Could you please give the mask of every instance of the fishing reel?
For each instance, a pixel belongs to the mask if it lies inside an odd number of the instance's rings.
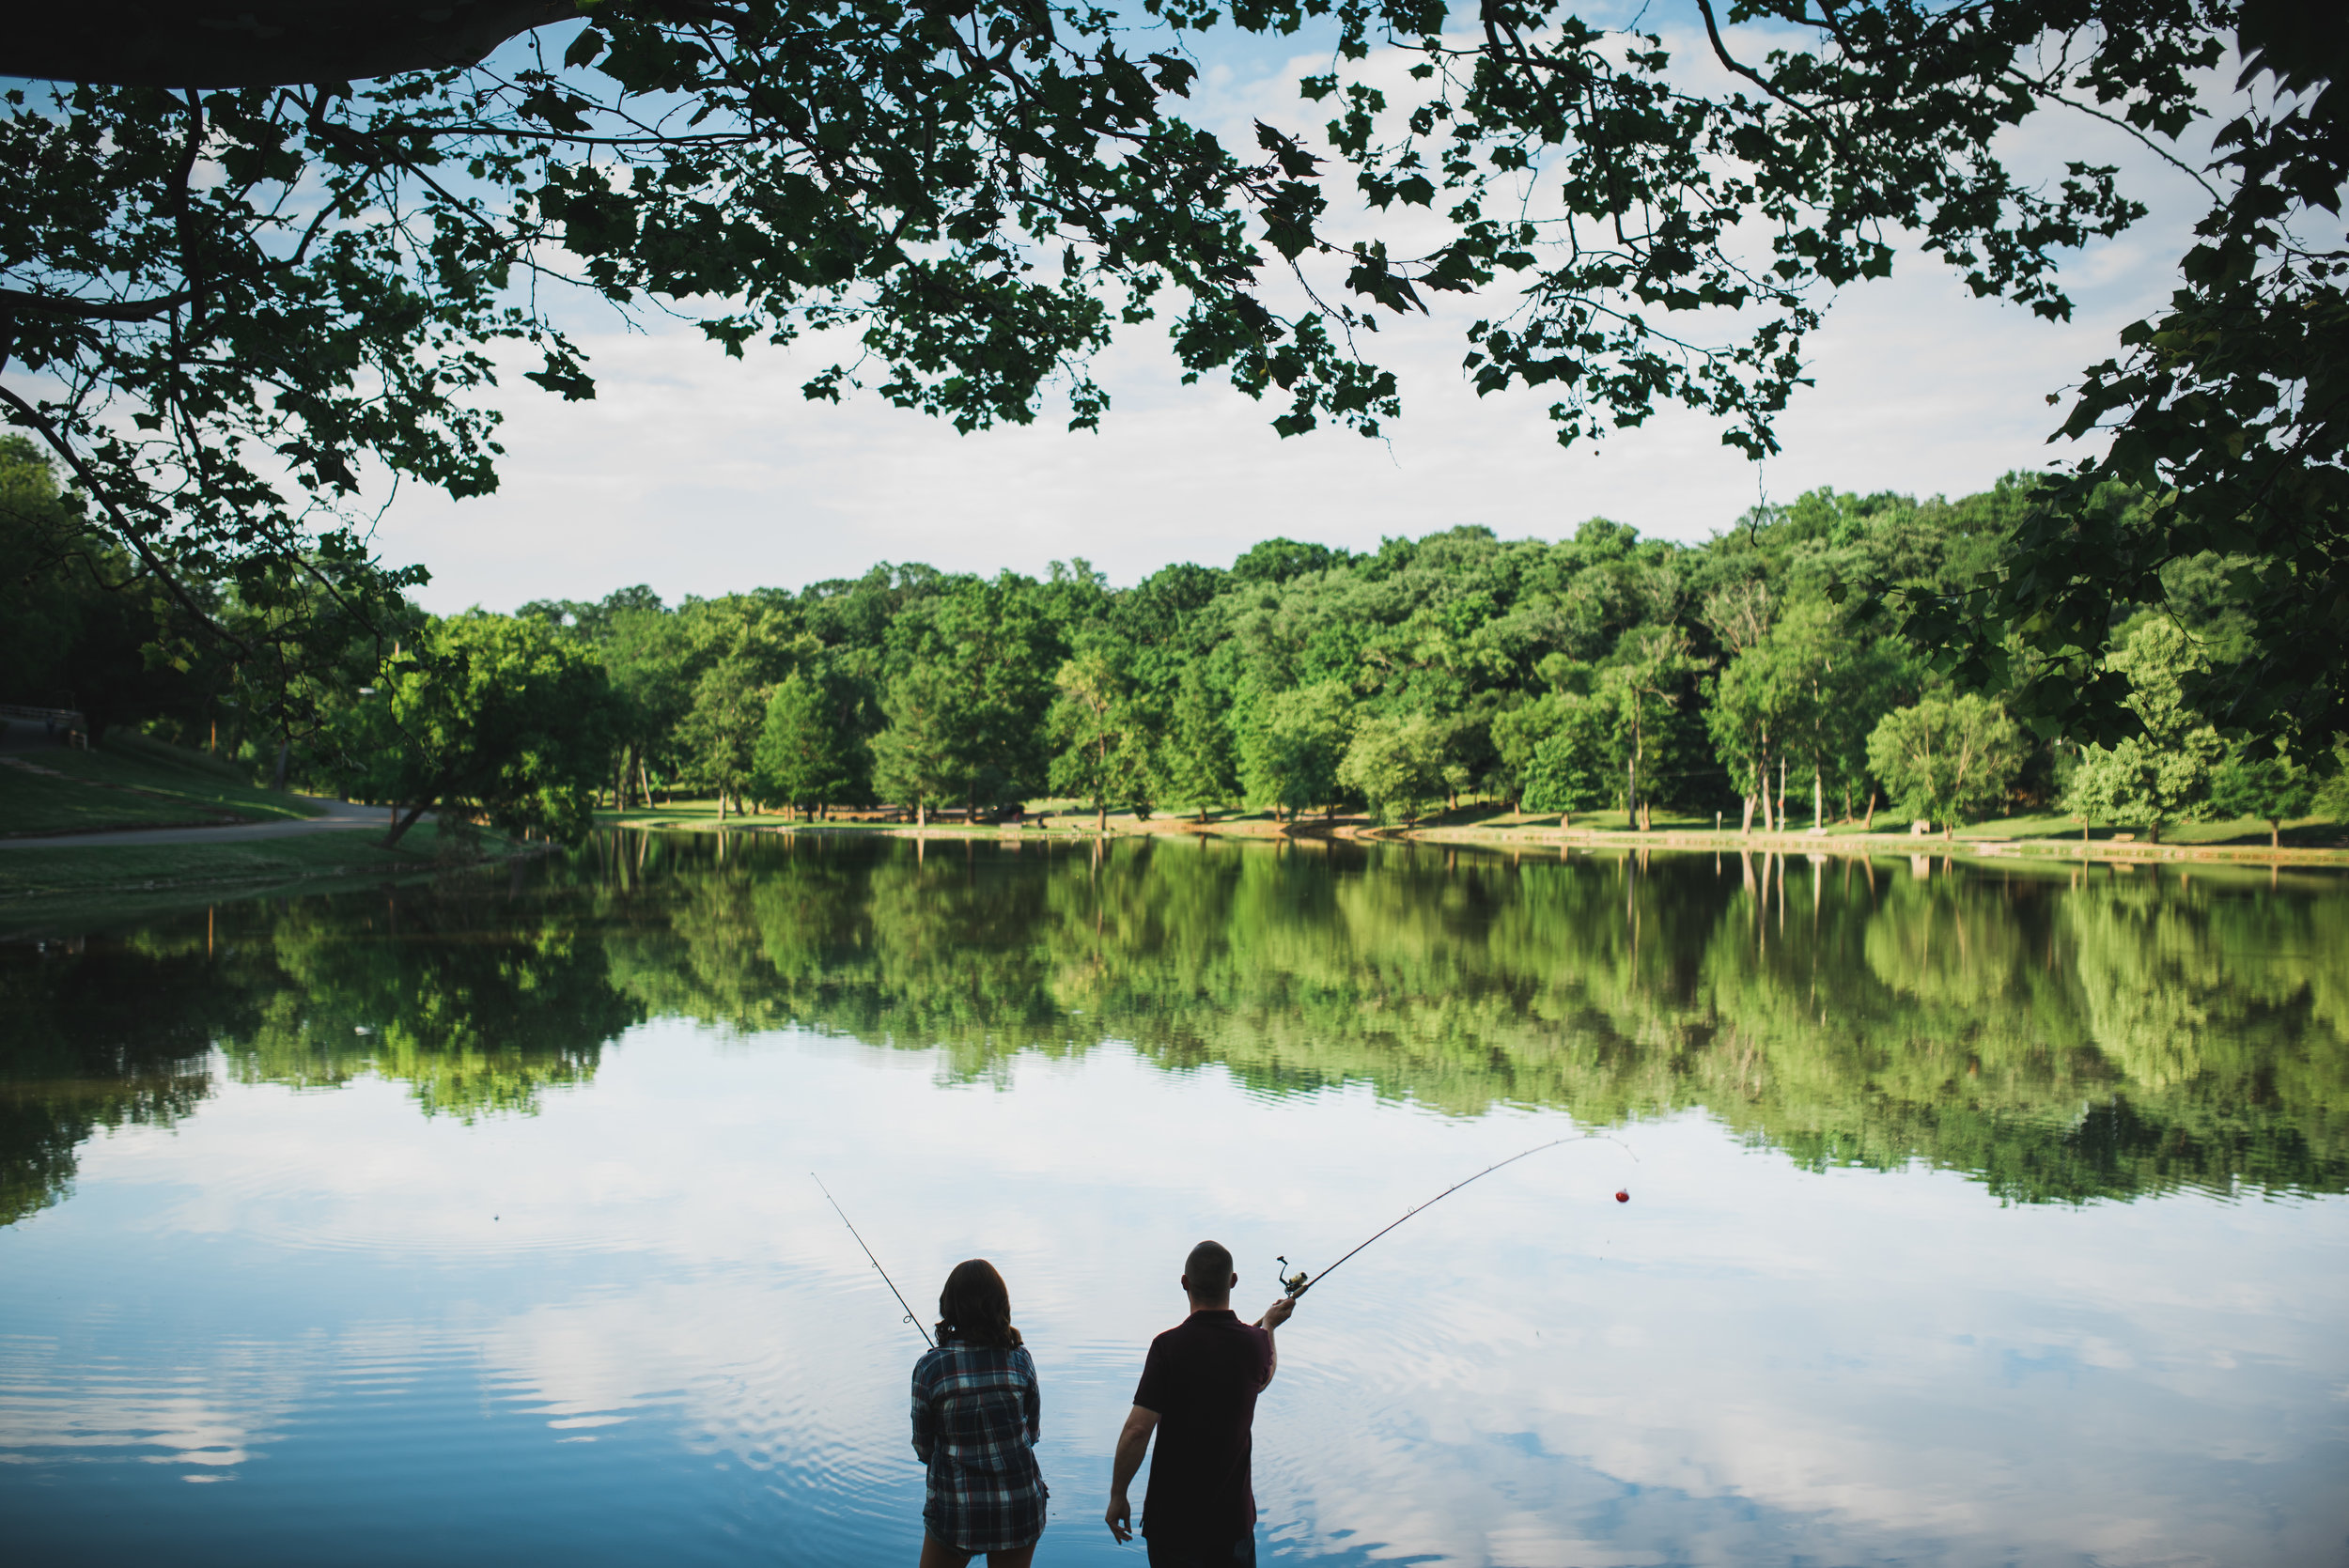
[[[1286,1296],[1293,1299],[1300,1296],[1311,1282],[1311,1277],[1305,1270],[1299,1268],[1292,1273],[1281,1272],[1279,1276]],[[1293,1267],[1284,1255],[1276,1255],[1276,1261],[1283,1271]]]

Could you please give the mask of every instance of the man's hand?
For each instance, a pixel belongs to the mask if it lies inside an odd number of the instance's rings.
[[[1269,1306],[1260,1321],[1259,1326],[1268,1329],[1276,1328],[1290,1318],[1298,1304],[1292,1296],[1283,1296]]]
[[[1110,1500],[1104,1516],[1114,1539],[1121,1544],[1128,1542],[1132,1535],[1128,1488],[1141,1467],[1152,1434],[1159,1419],[1158,1413],[1138,1405],[1132,1407],[1115,1446]]]

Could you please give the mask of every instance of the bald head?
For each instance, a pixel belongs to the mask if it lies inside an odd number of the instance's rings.
[[[1191,1249],[1186,1259],[1182,1283],[1193,1308],[1218,1309],[1228,1307],[1231,1288],[1237,1280],[1232,1254],[1227,1248],[1213,1240],[1204,1240]]]

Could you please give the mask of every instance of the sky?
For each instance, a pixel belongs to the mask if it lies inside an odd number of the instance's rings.
[[[1939,260],[1905,247],[1891,277],[1845,291],[1806,347],[1812,380],[1779,425],[1783,452],[1760,465],[1719,442],[1717,424],[1676,411],[1568,452],[1554,443],[1539,393],[1476,397],[1460,372],[1461,328],[1488,300],[1389,326],[1375,351],[1402,380],[1405,411],[1379,442],[1330,427],[1284,442],[1269,428],[1274,412],[1215,380],[1185,388],[1159,327],[1128,330],[1094,366],[1114,402],[1099,433],[1069,433],[1048,412],[1035,426],[967,434],[865,394],[838,406],[806,403],[799,387],[832,357],[817,340],[729,361],[691,325],[595,313],[576,322],[600,387],[595,402],[568,405],[506,373],[501,490],[462,504],[412,486],[383,510],[374,542],[387,563],[425,562],[434,580],[417,595],[430,610],[508,609],[535,598],[593,598],[640,582],[675,599],[858,575],[878,561],[1042,575],[1053,561],[1082,559],[1124,585],[1176,560],[1220,566],[1273,535],[1369,550],[1382,538],[1481,523],[1506,537],[1561,537],[1595,515],[1689,542],[1726,529],[1758,501],[1784,502],[1816,487],[1956,496],[1987,488],[2002,474],[2079,455],[2046,440],[2062,413],[2047,402],[2114,349],[2116,332],[2166,299],[2202,202],[2190,181],[2108,127],[2061,111],[2020,129],[2002,150],[2022,178],[2047,178],[2075,157],[2114,163],[2153,214],[2122,237],[2065,258],[2075,318],[2053,324],[2001,302],[1977,300]],[[1295,79],[1328,66],[1327,54],[1280,55],[1258,39],[1247,52],[1207,56],[1194,108],[1202,122],[1241,146],[1251,118],[1313,124],[1322,114],[1295,99]],[[1702,40],[1665,26],[1668,44],[1701,77]]]

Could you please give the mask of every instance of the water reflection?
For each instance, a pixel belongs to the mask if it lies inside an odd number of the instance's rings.
[[[1177,1310],[1170,1273],[1201,1233],[1233,1244],[1252,1297],[1279,1250],[1315,1267],[1451,1179],[1582,1123],[1622,1134],[1517,1165],[1363,1256],[1291,1327],[1259,1427],[1267,1552],[1290,1560],[1464,1563],[2324,1561],[2349,1530],[2349,1359],[2337,1327],[2349,1255],[2343,1143],[2344,888],[2327,877],[2131,876],[1715,856],[1636,860],[1121,844],[1106,854],[977,846],[612,839],[514,879],[237,906],[128,930],[1,947],[0,1514],[32,1561],[894,1562],[918,1546],[919,1476],[900,1425],[914,1340],[806,1175],[822,1169],[917,1301],[974,1250],[1002,1264],[1044,1374],[1053,1561],[1129,1563],[1090,1516],[1144,1343]]]
[[[2341,1191],[2349,1171],[2349,893],[2331,877],[1966,868],[1798,856],[1513,858],[1377,848],[1353,853],[1148,841],[1087,851],[773,838],[727,845],[614,835],[519,885],[502,881],[227,907],[133,932],[15,949],[0,970],[10,1039],[0,1067],[0,1220],[20,1218],[65,1190],[76,1144],[99,1128],[183,1116],[206,1089],[205,1053],[217,1046],[236,1081],[327,1087],[366,1073],[403,1082],[428,1115],[532,1110],[544,1090],[592,1079],[601,1044],[646,1017],[682,1017],[746,1032],[792,1026],[911,1048],[944,1048],[958,1073],[984,1079],[1019,1052],[1067,1053],[1127,1041],[1171,1069],[1217,1063],[1269,1094],[1351,1083],[1462,1115],[1501,1104],[1563,1108],[1593,1123],[1696,1107],[1810,1168],[1923,1161],[1973,1174],[2004,1200],[2078,1201],[2178,1188]]]

